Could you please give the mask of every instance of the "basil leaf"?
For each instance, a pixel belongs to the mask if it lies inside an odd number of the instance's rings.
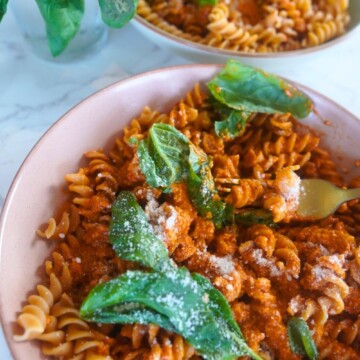
[[[273,217],[271,212],[267,210],[263,209],[249,208],[248,209],[244,209],[240,210],[240,212],[235,214],[235,222],[241,223],[242,225],[247,226],[251,226],[255,224],[263,224],[272,227],[276,226],[276,225],[273,221]]]
[[[82,318],[93,321],[102,321],[102,313],[105,309],[106,319],[112,316],[122,321],[122,316],[124,312],[126,321],[140,309],[140,315],[146,314],[140,321],[144,323],[153,323],[157,320],[153,313],[159,314],[160,321],[177,333],[182,335],[205,359],[234,359],[239,356],[248,355],[260,359],[246,344],[239,334],[228,327],[226,321],[219,322],[219,317],[214,313],[205,298],[207,294],[185,267],[163,273],[155,272],[147,273],[140,271],[130,271],[113,280],[96,286],[90,293],[82,305],[80,311]],[[128,309],[129,302],[132,306]],[[120,315],[115,315],[118,310]],[[200,275],[195,275],[199,279]]]
[[[189,155],[189,141],[184,135],[173,127],[166,124],[156,123],[151,127],[147,138],[139,143],[138,150],[141,171],[144,174],[149,185],[155,188],[162,187],[168,187],[173,183],[182,180],[186,175],[187,167],[186,162]]]
[[[296,354],[302,355],[306,355],[312,360],[316,359],[318,356],[318,352],[316,346],[312,337],[308,326],[306,322],[301,318],[296,317],[292,317],[287,324],[287,329],[289,344],[292,352]]]
[[[208,300],[208,306],[212,311],[219,321],[226,323],[229,328],[243,338],[241,331],[233,316],[230,306],[223,294],[213,287],[213,286],[209,280],[197,273],[193,273],[192,276],[194,280],[198,283],[208,296],[208,299],[204,298]]]
[[[233,222],[233,209],[232,205],[228,204],[221,200],[215,188],[214,180],[212,176],[208,159],[205,153],[199,152],[192,144],[190,148],[189,165],[189,171],[187,181],[189,196],[196,209],[201,216],[212,220],[216,228],[218,229],[232,222]]]
[[[125,324],[131,324],[135,323],[144,324],[156,324],[164,329],[174,332],[176,330],[168,319],[168,318],[138,303],[127,302],[129,303],[120,304],[101,309],[101,311],[96,311],[89,313],[87,320],[99,323],[110,323],[114,324],[118,323]]]
[[[2,19],[5,14],[6,13],[8,0],[0,0],[0,23]]]
[[[231,110],[228,114],[223,120],[219,121],[215,121],[214,128],[217,135],[225,140],[230,140],[242,134],[245,128],[246,123],[249,117],[250,113],[243,111]]]
[[[121,28],[131,20],[134,16],[137,8],[138,0],[99,0],[99,3],[101,11],[101,15],[103,20],[108,26],[116,28]]]
[[[46,31],[50,50],[53,56],[57,56],[61,54],[76,35],[79,29],[84,13],[84,0],[36,0],[36,1],[46,25]]]
[[[169,188],[172,183],[185,180],[188,186],[189,197],[200,215],[212,220],[217,228],[220,228],[233,220],[233,208],[221,200],[217,193],[212,175],[208,158],[206,154],[195,147],[189,141],[182,133],[170,125],[162,124],[154,124],[149,131],[148,137],[139,143],[137,152],[140,162],[140,167],[149,185],[156,188],[161,187]]]
[[[212,95],[220,102],[234,109],[242,111],[268,113],[290,113],[296,117],[300,118],[304,118],[311,112],[313,105],[310,99],[303,93],[290,84],[276,76],[255,68],[246,66],[234,60],[229,60],[225,66],[216,77],[207,84]]]
[[[217,135],[226,141],[230,140],[242,134],[245,128],[245,125],[249,118],[251,114],[247,112],[235,110],[220,102],[214,97],[210,95],[209,98],[209,103],[211,106],[214,113],[214,119],[216,119],[214,126],[215,131]]]
[[[157,270],[163,270],[173,267],[168,255],[167,249],[161,241],[156,236],[143,210],[137,202],[136,199],[132,193],[123,191],[118,196],[112,206],[112,217],[109,232],[109,239],[115,252],[120,258],[136,262],[144,266]]]
[[[219,2],[216,0],[197,0],[196,2],[198,6],[204,6],[211,5],[213,6],[217,4]]]

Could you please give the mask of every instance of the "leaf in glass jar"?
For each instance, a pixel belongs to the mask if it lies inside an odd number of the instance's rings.
[[[239,62],[234,60],[229,60],[225,66],[207,85],[212,95],[220,102],[234,109],[242,111],[266,113],[289,113],[298,118],[304,118],[311,112],[313,105],[311,101],[306,95],[289,83],[274,75],[255,68],[243,65]]]
[[[36,1],[46,25],[46,33],[50,50],[53,56],[58,56],[65,50],[71,41],[77,34],[84,14],[84,0],[36,0]]]
[[[116,28],[121,28],[131,20],[135,16],[138,0],[99,0],[99,3],[101,11],[101,15],[103,20],[108,26]]]
[[[306,322],[301,318],[296,317],[292,317],[287,324],[287,331],[289,343],[292,352],[299,355],[305,355],[311,360],[315,360],[318,356],[318,352],[315,344],[312,338],[310,330]]]
[[[137,202],[135,196],[130,192],[122,191],[118,196],[112,206],[112,217],[109,232],[109,239],[115,252],[120,258],[136,262],[151,269],[162,270],[172,267],[166,247],[162,242],[155,234],[143,210]]]
[[[150,129],[147,138],[141,141],[138,146],[138,154],[141,170],[150,186],[156,188],[162,187],[167,188],[173,183],[184,179],[187,171],[187,159],[189,155],[189,141],[184,135],[172,126],[166,124],[156,123]]]
[[[8,0],[0,0],[0,23],[2,19],[5,14],[6,13]]]

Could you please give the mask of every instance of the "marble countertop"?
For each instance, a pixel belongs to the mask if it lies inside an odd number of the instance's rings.
[[[80,61],[63,64],[47,62],[36,57],[28,47],[10,11],[4,18],[0,26],[0,208],[3,203],[13,178],[27,154],[42,135],[60,116],[83,99],[98,90],[114,82],[129,76],[157,68],[190,63],[164,49],[158,47],[144,38],[130,25],[120,30],[110,32],[108,42],[104,48],[92,56]],[[352,36],[327,52],[328,56],[324,59],[315,57],[296,68],[288,67],[275,69],[278,74],[301,83],[331,98],[360,118],[360,73],[358,69],[360,62],[360,27]],[[0,358],[4,360],[12,359],[0,332]]]

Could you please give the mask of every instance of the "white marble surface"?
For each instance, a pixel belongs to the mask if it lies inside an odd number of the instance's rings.
[[[107,46],[91,57],[74,63],[60,64],[46,62],[34,56],[26,44],[14,21],[12,14],[8,12],[0,26],[0,209],[12,180],[25,157],[42,134],[63,114],[81,100],[98,90],[116,81],[135,74],[161,67],[190,63],[152,44],[129,25],[121,30],[111,32]],[[360,29],[357,29],[354,35],[330,51],[326,59],[316,57],[297,68],[288,67],[276,70],[278,74],[302,83],[333,99],[360,118]],[[0,332],[0,359],[7,360],[11,359],[4,340]]]

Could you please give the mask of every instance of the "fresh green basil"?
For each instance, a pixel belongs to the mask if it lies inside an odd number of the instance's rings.
[[[232,220],[232,206],[227,204],[221,200],[217,193],[212,175],[208,158],[205,153],[196,149],[182,133],[172,126],[164,124],[154,124],[149,131],[148,137],[140,142],[137,151],[141,170],[150,186],[157,188],[167,188],[175,182],[186,181],[190,199],[201,216],[205,217],[212,220],[217,228],[221,228]]]
[[[126,273],[110,281],[98,285],[93,288],[81,306],[80,313],[82,318],[91,321],[105,323],[129,323],[156,324],[170,331],[175,331],[175,328],[169,320],[167,315],[160,312],[156,307],[153,309],[151,301],[155,301],[161,295],[158,295],[158,287],[162,288],[166,282],[161,283],[160,279],[164,276],[161,272],[126,271]],[[148,299],[149,292],[153,297],[153,299]]]
[[[46,25],[46,30],[49,47],[53,56],[58,56],[63,52],[78,32],[84,13],[84,0],[36,0],[36,1]]]
[[[239,337],[244,338],[238,325],[233,316],[233,314],[228,302],[221,292],[220,292],[215,288],[213,286],[208,279],[194,272],[191,277],[195,280],[205,293],[205,297],[203,301],[207,300],[208,305],[211,310],[220,322],[225,322],[231,331],[235,332]]]
[[[218,75],[207,84],[211,93],[217,100],[233,109],[250,112],[271,113],[289,113],[298,118],[304,118],[311,112],[313,105],[310,99],[303,93],[290,84],[276,76],[255,68],[243,65],[239,62],[234,60],[229,60],[225,66]]]
[[[232,109],[226,116],[224,114],[223,120],[219,121],[215,121],[214,126],[215,131],[217,135],[226,141],[231,140],[238,136],[242,134],[245,128],[246,123],[249,117],[250,113],[244,111],[240,111]]]
[[[167,269],[173,267],[168,256],[167,250],[163,243],[156,236],[143,210],[137,202],[133,194],[130,192],[123,191],[118,196],[112,206],[112,217],[109,232],[109,239],[115,252],[120,258],[136,262],[146,267],[157,270]]]
[[[0,23],[2,19],[5,14],[6,13],[8,0],[0,0]]]
[[[129,302],[127,303],[110,306],[106,308],[101,308],[99,312],[92,312],[87,320],[99,323],[114,324],[132,324],[136,323],[141,324],[155,324],[166,330],[173,332],[176,330],[170,322],[168,318],[159,313],[148,308],[140,304],[136,303]]]
[[[127,24],[135,15],[138,2],[138,0],[99,0],[99,4],[100,6],[102,19],[108,26],[116,28],[120,28]]]
[[[221,200],[215,188],[214,180],[213,179],[208,158],[205,153],[199,151],[192,145],[190,145],[189,168],[188,175],[186,180],[190,199],[201,216],[206,218],[211,219],[217,229],[221,228],[229,223],[233,222],[233,206]]]
[[[225,141],[231,140],[240,135],[244,132],[246,123],[248,120],[251,113],[243,111],[235,110],[220,102],[214,97],[210,95],[209,98],[209,103],[212,109],[214,122],[214,127],[216,134],[220,137]]]
[[[288,338],[290,346],[292,352],[299,355],[307,356],[311,360],[315,360],[318,356],[318,352],[310,331],[308,326],[306,322],[301,318],[296,317],[292,317],[287,324],[287,330]]]
[[[197,5],[200,6],[206,6],[208,5],[213,6],[217,4],[219,2],[216,0],[196,0]]]
[[[245,226],[251,226],[257,224],[262,224],[266,225],[270,227],[275,227],[276,225],[273,220],[273,216],[271,212],[269,210],[263,209],[249,208],[245,208],[247,209],[243,209],[239,210],[239,212],[235,214],[235,222],[240,223]]]
[[[144,140],[140,141],[138,148],[138,154],[140,162],[140,167],[142,172],[146,177],[148,184],[152,187],[157,188],[161,187],[165,188],[169,187],[172,183],[183,180],[186,175],[187,170],[187,166],[186,162],[189,155],[189,141],[184,135],[172,126],[166,124],[156,123],[149,129],[148,137]]]
[[[82,305],[80,311],[81,317],[86,320],[101,322],[152,323],[161,324],[164,328],[180,334],[206,359],[234,359],[240,356],[249,355],[256,359],[260,359],[247,345],[235,321],[231,318],[231,326],[229,326],[226,316],[222,316],[220,306],[227,302],[220,293],[204,278],[199,275],[191,275],[185,267],[165,272],[154,272],[130,271],[113,280],[96,286],[90,293]],[[212,300],[222,298],[215,304]],[[213,292],[210,297],[208,292],[209,288]],[[229,305],[225,306],[225,311],[229,311]],[[214,297],[214,292],[218,292]]]

